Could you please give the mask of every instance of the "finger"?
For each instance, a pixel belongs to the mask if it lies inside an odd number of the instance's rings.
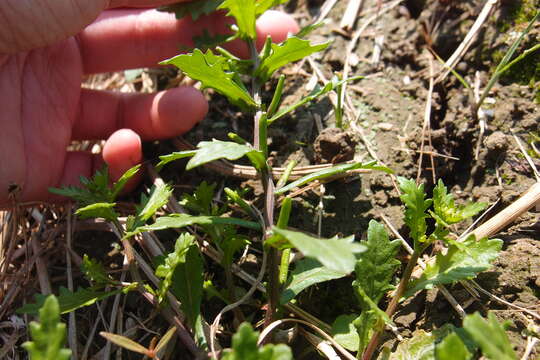
[[[108,164],[109,174],[112,181],[116,181],[121,177],[123,173],[141,162],[142,158],[142,150],[141,139],[137,134],[130,130],[123,129],[116,132],[108,139],[104,147],[102,154],[93,154],[89,152],[68,152],[65,160],[63,173],[57,187],[72,186],[80,186],[80,176],[88,178],[92,177],[95,172],[103,168],[104,163]],[[137,174],[125,187],[125,192],[134,188],[140,179],[141,174]],[[61,199],[56,196],[51,196],[50,201],[57,201]]]
[[[73,128],[72,138],[76,140],[99,139],[105,139],[119,129],[126,128],[131,129],[141,136],[144,140],[162,139],[180,135],[186,132],[203,119],[208,110],[207,101],[199,91],[190,87],[181,87],[154,94],[126,93],[99,91],[83,89],[81,94],[80,111]]]
[[[49,45],[79,33],[82,29],[96,19],[101,12],[108,6],[158,6],[172,3],[175,0],[55,0],[51,1],[37,0],[1,0],[0,5],[0,54],[10,54]]]
[[[102,153],[103,159],[108,166],[110,177],[113,181],[117,181],[126,171],[141,163],[142,159],[142,146],[141,139],[134,131],[127,129],[122,129],[113,133],[106,142]],[[128,192],[134,189],[142,176],[140,172],[133,176],[124,187],[123,192]]]
[[[229,32],[228,24],[231,18],[219,13],[204,16],[195,21],[188,17],[178,20],[172,14],[150,10],[122,10],[105,11],[94,23],[89,26],[78,36],[85,73],[94,73],[114,71],[123,69],[154,66],[161,60],[172,57],[178,54],[181,48],[193,48],[193,37],[202,34],[205,30],[212,34],[223,34]],[[270,34],[276,42],[285,39],[288,33],[298,32],[298,25],[290,16],[273,10],[260,18],[257,25],[258,37],[262,41]],[[233,51],[238,51],[240,55],[246,55],[245,47],[239,42],[230,45]]]

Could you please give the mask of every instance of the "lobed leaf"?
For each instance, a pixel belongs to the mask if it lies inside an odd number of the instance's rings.
[[[49,188],[49,192],[58,195],[71,198],[77,202],[82,207],[99,203],[114,203],[116,198],[129,180],[139,171],[141,165],[137,165],[125,172],[120,179],[111,186],[107,167],[105,167],[94,174],[92,178],[80,177],[81,187],[70,186],[61,188]],[[91,211],[100,207],[107,207],[105,206],[97,206],[94,208],[89,208],[88,211]],[[103,213],[107,216],[112,216],[112,213]]]
[[[478,344],[484,356],[492,360],[516,360],[517,358],[503,326],[497,320],[493,313],[488,313],[487,320],[485,319],[477,313],[469,315],[464,319],[463,326],[468,335]]]
[[[187,233],[182,233],[176,241],[174,251],[168,254],[164,260],[163,264],[159,265],[156,269],[155,274],[158,277],[163,279],[160,283],[158,294],[158,302],[162,303],[166,296],[172,284],[173,275],[176,268],[180,263],[185,262],[186,254],[193,243],[195,239],[193,236]]]
[[[209,184],[205,181],[202,181],[196,188],[193,195],[189,194],[183,194],[182,196],[181,205],[184,206],[191,211],[201,215],[220,215],[219,212],[214,209],[213,202],[215,194],[215,184]]]
[[[105,269],[101,263],[94,259],[89,258],[86,254],[83,257],[83,261],[81,267],[81,269],[86,278],[93,282],[95,286],[102,287],[114,283],[113,279],[108,275]]]
[[[124,237],[127,238],[146,231],[154,231],[175,228],[180,228],[193,225],[212,225],[217,224],[236,225],[255,230],[261,230],[260,224],[231,217],[207,216],[194,216],[187,214],[171,214],[173,215],[159,217],[154,224],[146,225],[138,227],[134,230],[126,233]]]
[[[343,239],[331,238],[333,239],[324,239],[316,238],[300,232],[282,229],[273,226],[273,233],[281,236],[287,240],[307,257],[313,258],[317,260],[328,269],[345,274],[351,273],[354,269],[356,259],[354,254],[365,251],[365,246],[358,243],[354,243],[352,237]]]
[[[362,312],[360,316],[355,323],[359,334],[359,343],[360,347],[357,351],[363,351],[367,345],[375,323],[379,321],[390,322],[389,318],[377,305],[386,293],[394,287],[391,283],[393,277],[400,264],[396,257],[400,247],[399,240],[390,241],[387,233],[383,225],[374,220],[371,220],[368,227],[367,241],[360,242],[366,247],[366,251],[359,255],[355,267],[356,278],[353,284]]]
[[[224,0],[222,4],[217,8],[220,9],[228,10],[227,15],[235,18],[239,37],[245,40],[255,40],[257,36],[255,23],[256,19],[256,0]]]
[[[270,78],[275,71],[286,65],[302,59],[316,52],[322,51],[328,47],[330,42],[314,45],[313,46],[309,40],[304,40],[294,36],[291,36],[281,44],[272,44],[269,56],[263,58],[255,73],[256,76],[264,83]],[[230,2],[235,0],[226,0]]]
[[[227,63],[227,58],[218,55],[214,55],[211,50],[207,50],[205,54],[196,48],[192,53],[183,54],[161,62],[162,65],[173,65],[179,68],[184,73],[192,79],[200,81],[204,89],[210,87],[228,98],[230,102],[241,107],[257,105],[245,88],[235,81],[233,72],[229,71],[229,67]]]
[[[310,258],[306,258],[297,262],[295,269],[292,272],[288,283],[280,296],[280,303],[283,305],[287,303],[298,295],[303,290],[313,285],[327,281],[341,278],[346,276],[347,274],[342,272],[330,269],[322,265],[314,259]]]
[[[487,203],[472,203],[461,206],[456,205],[453,195],[448,193],[447,189],[442,180],[439,180],[433,191],[433,204],[435,219],[442,223],[446,226],[457,223],[474,216],[487,207]]]
[[[283,4],[289,1],[290,0],[258,0],[256,3],[255,8],[255,12],[257,17],[261,15],[268,10],[272,8],[281,4]]]
[[[450,245],[446,254],[438,254],[434,263],[429,263],[420,278],[413,280],[409,283],[407,293],[403,296],[407,297],[412,295],[419,290],[430,289],[437,285],[453,283],[460,280],[470,279],[474,278],[477,274],[490,268],[492,262],[498,255],[502,247],[502,241],[498,239],[490,239],[484,238],[477,241],[473,236],[471,236],[458,246],[454,245]]]
[[[170,5],[160,7],[158,10],[173,13],[175,14],[177,19],[183,18],[186,16],[190,16],[194,21],[203,15],[207,15],[215,11],[224,0],[197,0],[199,1],[182,2]]]
[[[259,333],[253,330],[253,329],[249,323],[243,322],[238,328],[237,332],[232,339],[232,349],[225,350],[222,360],[292,360],[293,358],[291,349],[287,345],[281,344],[276,345],[272,344],[268,344],[261,347],[257,347],[257,342]]]
[[[22,346],[28,353],[31,360],[68,360],[71,356],[71,349],[63,348],[66,338],[66,325],[60,322],[60,310],[58,301],[54,295],[50,295],[44,301],[39,310],[40,323],[32,321],[29,326],[30,330],[31,340],[24,343]]]
[[[127,287],[122,289],[118,289],[107,291],[97,291],[90,289],[81,288],[74,292],[69,291],[67,288],[61,287],[57,298],[61,313],[63,314],[71,312],[83,307],[91,305],[98,301],[117,294],[123,292],[132,290],[132,287]],[[46,296],[39,294],[34,295],[36,302],[35,304],[27,304],[18,309],[17,308],[17,313],[36,315],[45,302],[46,300]]]
[[[400,188],[403,194],[400,197],[406,207],[404,221],[410,231],[410,236],[414,239],[415,249],[416,250],[420,243],[426,242],[427,238],[426,233],[427,228],[425,219],[429,217],[425,211],[432,205],[432,199],[425,199],[426,195],[423,184],[417,185],[414,180],[411,180],[400,177],[398,177]]]

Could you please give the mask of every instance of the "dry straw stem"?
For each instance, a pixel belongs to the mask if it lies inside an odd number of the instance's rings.
[[[424,114],[424,120],[422,128],[420,153],[416,181],[419,185],[422,171],[422,165],[423,161],[425,144],[426,134],[427,134],[430,149],[432,149],[431,136],[431,124],[430,126],[431,118],[432,104],[433,100],[434,80],[433,58],[430,53],[428,53],[429,67],[429,74],[430,72],[428,93],[426,103]],[[436,183],[436,178],[434,158],[433,155],[430,155],[431,166],[433,183]]]
[[[476,229],[471,234],[475,235],[476,239],[480,239],[485,237],[489,237],[499,232],[517,219],[517,218],[537,204],[540,204],[540,182],[537,182],[529,188],[521,197],[490,219]],[[466,237],[463,236],[460,238],[464,239]]]
[[[322,5],[320,9],[319,14],[314,22],[314,23],[318,23],[324,20],[328,15],[337,2],[337,0],[326,0],[324,4]]]
[[[492,9],[498,4],[499,0],[487,0],[484,5],[479,15],[464,39],[449,59],[445,62],[444,66],[444,70],[438,78],[436,82],[439,82],[445,79],[448,75],[454,68],[458,64],[460,60],[468,50],[474,41],[482,26],[487,20]]]
[[[345,11],[344,15],[340,24],[340,27],[346,30],[350,30],[353,27],[357,17],[357,15],[362,5],[363,1],[364,0],[349,0],[349,2]]]

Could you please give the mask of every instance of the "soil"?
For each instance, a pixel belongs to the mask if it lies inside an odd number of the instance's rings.
[[[489,218],[514,201],[535,182],[533,171],[516,142],[514,134],[530,154],[535,165],[540,169],[540,155],[531,148],[531,136],[540,134],[539,90],[540,86],[539,51],[528,56],[520,69],[502,77],[492,90],[482,109],[485,115],[485,130],[482,136],[479,123],[472,114],[473,96],[453,74],[434,84],[428,129],[423,129],[430,78],[430,66],[436,75],[442,68],[433,53],[446,60],[462,41],[486,1],[432,1],[408,0],[384,14],[378,0],[365,0],[356,30],[378,10],[382,13],[365,30],[354,51],[350,76],[362,74],[365,78],[347,86],[348,102],[358,115],[355,119],[348,119],[344,130],[336,129],[332,103],[327,99],[320,100],[280,120],[269,129],[271,162],[273,166],[281,166],[294,159],[301,165],[342,162],[353,159],[369,159],[374,154],[398,175],[411,178],[419,177],[430,193],[436,179],[442,179],[460,201],[482,201],[493,205],[485,218]],[[406,235],[403,220],[403,209],[391,178],[378,172],[331,183],[294,198],[292,227],[327,237],[355,234],[357,238],[364,238],[369,220],[386,218],[401,234]],[[496,236],[504,241],[504,249],[490,270],[476,278],[479,285],[493,295],[513,305],[539,312],[540,305],[540,208],[532,209]],[[482,91],[501,57],[514,39],[512,33],[524,29],[523,12],[515,3],[539,7],[539,1],[501,1],[455,69],[471,85],[478,81]],[[431,331],[449,322],[459,327],[461,319],[438,290],[429,290],[405,302],[396,315],[395,322],[401,335],[407,338],[419,330]],[[351,277],[323,284],[302,293],[298,300],[299,305],[322,320],[331,324],[339,314],[359,312],[350,285]],[[249,140],[252,133],[250,115],[239,112],[218,95],[212,93],[208,117],[185,137],[191,143],[214,138],[226,140],[229,130]],[[520,357],[527,343],[523,333],[532,320],[526,313],[485,294],[471,295],[461,284],[447,288],[468,313],[494,311],[499,318],[513,323],[508,332]],[[338,29],[348,1],[338,1],[328,16],[328,23],[309,36],[315,41],[331,41],[329,48],[313,59],[328,80],[337,72],[343,71],[351,34]],[[205,168],[186,173],[180,162],[166,168],[162,173],[165,180],[178,185],[175,194],[190,193],[201,180],[218,184],[217,188],[240,186],[250,191],[254,203],[261,208],[261,189],[258,181],[224,177]],[[310,91],[305,88],[314,71],[307,62],[300,67],[295,65],[287,69],[288,80],[283,105],[292,104]],[[316,16],[324,0],[291,0],[285,9],[294,13],[301,24],[306,25]],[[170,142],[145,144],[145,157],[153,161],[160,155],[176,150]],[[517,51],[521,51],[540,41],[540,26],[535,26]],[[111,234],[95,232],[81,236],[86,240],[104,239]],[[211,320],[220,308],[210,303],[208,309]],[[170,70],[162,71],[160,81],[165,84],[170,78]],[[385,345],[396,346],[395,337],[389,333]],[[83,246],[78,253],[95,252],[96,247]],[[540,347],[532,351],[531,358],[540,357]],[[381,47],[380,57],[374,59],[376,44]],[[469,224],[464,224],[454,230],[460,234]],[[256,298],[250,308],[262,305]],[[303,358],[315,359],[318,355],[311,353]],[[271,94],[269,90],[262,97],[267,100]],[[136,310],[139,305],[134,302],[130,308]],[[223,281],[221,273],[214,281]],[[421,150],[424,151],[419,172]]]

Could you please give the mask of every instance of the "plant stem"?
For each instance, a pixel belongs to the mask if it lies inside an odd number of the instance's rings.
[[[268,252],[268,272],[269,276],[268,285],[268,304],[265,316],[265,326],[273,322],[276,307],[278,303],[279,295],[279,260],[276,248],[267,248],[263,246],[263,250]],[[260,93],[261,89],[261,85],[256,77],[252,76],[252,96],[257,104],[257,110],[254,119],[254,139],[253,144],[257,150],[263,151],[267,158],[267,138],[261,138],[261,135],[266,136],[265,128],[261,133],[261,125],[266,128],[267,124],[267,119],[263,118],[265,115],[262,110]],[[275,204],[274,184],[271,170],[268,164],[265,168],[261,169],[259,173],[262,181],[265,196],[264,217],[264,226],[263,231],[266,237],[274,223],[273,215]],[[253,63],[253,74],[255,73],[260,64],[259,56],[253,40],[247,41]]]
[[[422,249],[414,251],[405,269],[397,289],[390,302],[386,310],[386,313],[390,319],[395,312],[397,308],[399,301],[405,292],[414,268],[416,265],[419,257],[423,250],[423,246]],[[368,345],[362,356],[362,360],[370,360],[378,346],[380,337],[383,331],[376,331],[372,336]]]

